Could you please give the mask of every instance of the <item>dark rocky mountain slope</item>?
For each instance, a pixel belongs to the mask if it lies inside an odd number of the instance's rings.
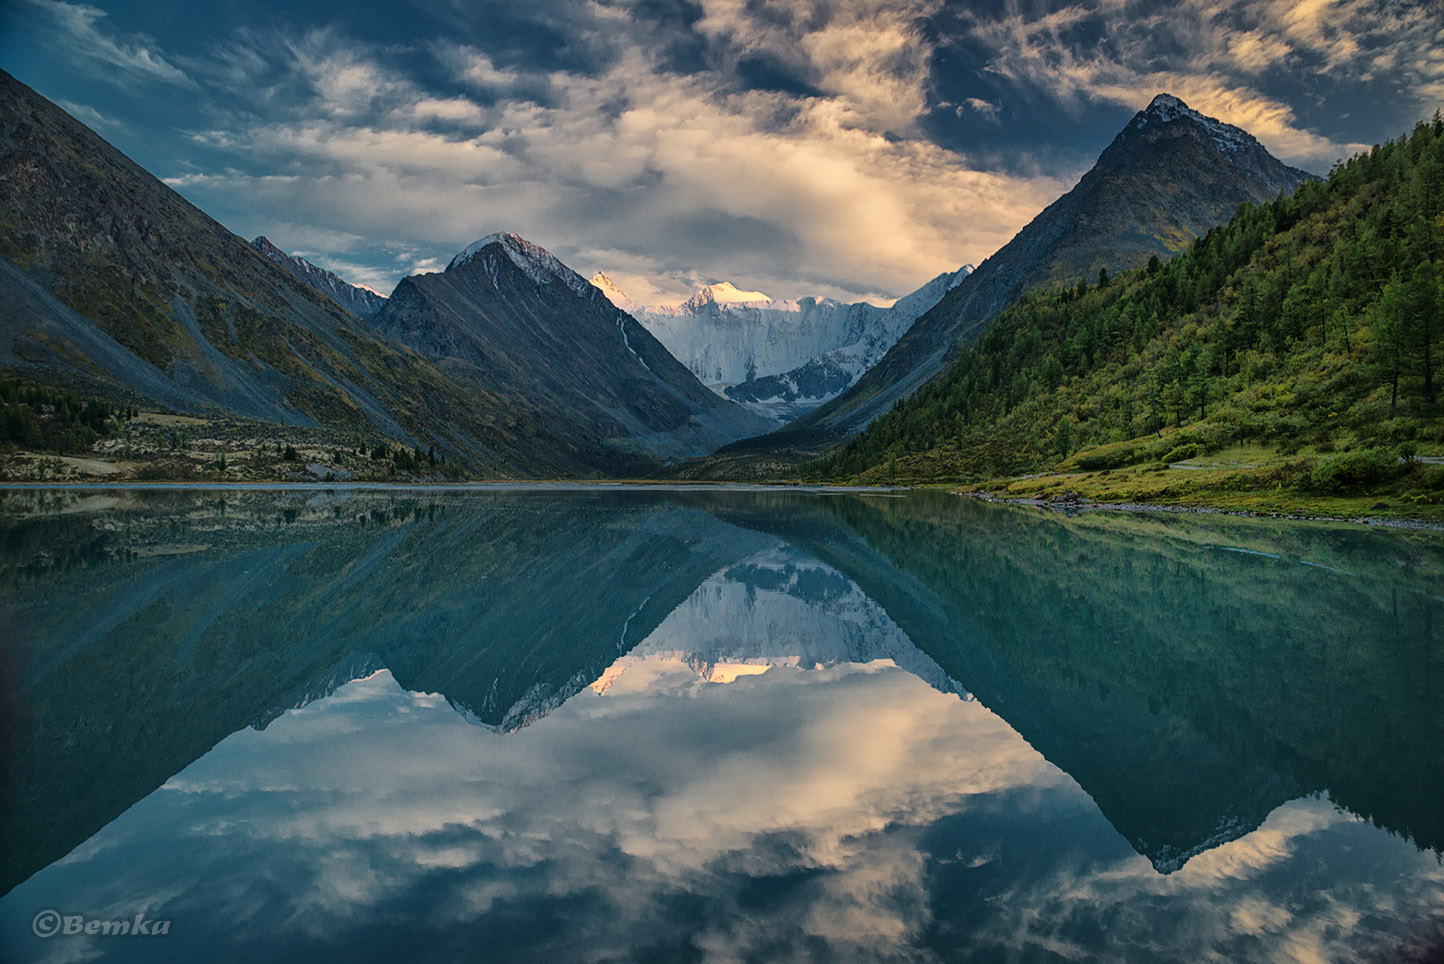
[[[187,415],[253,420],[259,431],[268,425],[323,430],[339,445],[387,439],[407,445],[433,446],[473,473],[486,476],[571,476],[643,470],[652,463],[607,445],[538,409],[546,399],[503,394],[496,386],[456,377],[410,347],[379,337],[374,329],[210,218],[73,118],[13,78],[0,71],[0,371],[14,378]],[[642,332],[634,339],[642,352],[660,353]],[[654,368],[664,368],[670,358],[648,358]],[[742,433],[707,437],[716,445]]]
[[[451,372],[502,396],[524,401],[549,430],[608,444],[620,450],[667,457],[701,455],[731,441],[766,431],[773,423],[710,391],[634,319],[611,303],[601,291],[541,248],[513,234],[493,234],[474,243],[454,258],[445,271],[404,278],[374,321],[378,331],[437,360]]]
[[[1099,269],[1116,272],[1179,252],[1190,240],[1227,221],[1241,203],[1266,201],[1296,188],[1309,174],[1276,160],[1247,132],[1202,115],[1168,94],[1160,94],[1117,135],[1098,161],[1073,189],[1050,205],[912,326],[889,352],[847,392],[778,432],[734,446],[734,454],[799,452],[814,455],[846,440],[927,381],[1028,289],[1041,285],[1097,281]]]

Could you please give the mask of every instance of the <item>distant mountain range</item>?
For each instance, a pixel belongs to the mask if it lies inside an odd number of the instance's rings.
[[[740,443],[728,451],[736,456],[821,452],[847,439],[936,374],[1006,308],[1034,286],[1097,280],[1100,269],[1116,272],[1145,264],[1151,256],[1168,257],[1211,228],[1226,222],[1241,203],[1271,200],[1281,192],[1291,192],[1310,175],[1276,160],[1249,133],[1198,113],[1173,96],[1160,94],[1129,122],[1074,188],[1046,208],[1011,240],[947,293],[933,309],[923,314],[874,367],[844,394],[772,435]]]
[[[256,249],[303,282],[363,319],[373,318],[380,310],[387,299],[369,288],[349,283],[333,273],[317,266],[297,255],[284,253],[267,238],[261,235],[251,242]]]
[[[969,264],[953,272],[943,273],[886,309],[864,302],[847,304],[830,299],[804,298],[774,299],[760,292],[740,290],[728,281],[704,287],[679,306],[644,306],[633,301],[603,272],[591,279],[614,304],[636,317],[681,361],[708,386],[760,414],[787,422],[845,391],[887,352],[915,321],[974,269]]]

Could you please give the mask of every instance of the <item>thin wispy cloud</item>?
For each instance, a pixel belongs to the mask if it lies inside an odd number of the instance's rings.
[[[107,13],[98,7],[61,0],[24,0],[24,4],[53,25],[55,42],[53,49],[82,71],[109,79],[123,81],[152,81],[185,87],[193,86],[189,77],[156,49],[153,40],[143,34],[125,35],[106,23]]]

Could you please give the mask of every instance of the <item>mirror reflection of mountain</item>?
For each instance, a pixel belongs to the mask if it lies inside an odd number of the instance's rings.
[[[385,665],[405,689],[441,694],[473,721],[506,731],[535,720],[574,694],[648,659],[679,659],[720,680],[775,664],[805,666],[888,658],[945,692],[972,693],[1085,788],[1117,830],[1162,871],[1255,827],[1279,802],[1315,790],[1424,846],[1440,848],[1441,671],[1441,552],[1438,537],[1191,517],[1058,517],[918,492],[905,498],[745,492],[549,491],[450,496],[173,493],[128,496],[94,508],[64,504],[3,527],[5,617],[24,639],[19,722],[3,825],[5,891],[67,852],[224,738]]]
[[[724,512],[725,517],[772,530],[848,575],[892,614],[911,640],[1087,790],[1117,829],[1162,872],[1175,869],[1194,854],[1253,829],[1275,805],[1304,792],[1327,792],[1335,802],[1433,850],[1444,848],[1444,771],[1444,706],[1437,697],[1444,683],[1444,546],[1436,535],[1195,515],[1090,513],[1078,518],[992,506],[944,495],[920,493],[906,499],[817,500],[802,511]]]
[[[549,497],[520,494],[446,500],[387,495],[346,498],[180,493],[139,496],[104,512],[41,516],[4,528],[7,618],[24,641],[18,698],[22,708],[3,816],[4,890],[64,854],[232,732],[268,720],[384,663],[408,690],[442,693],[483,723],[505,729],[524,724],[592,682],[621,653],[629,650],[713,572],[776,541],[696,510],[629,495]]]
[[[810,668],[888,660],[939,690],[971,700],[971,695],[914,645],[885,612],[842,573],[781,542],[714,573],[632,650],[617,659],[591,687],[603,694],[629,667],[644,662],[677,662],[688,666],[709,682],[729,682],[741,676],[760,674],[775,666]]]

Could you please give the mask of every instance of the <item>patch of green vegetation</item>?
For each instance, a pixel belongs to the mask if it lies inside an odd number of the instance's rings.
[[[1160,504],[1194,506],[1231,511],[1337,518],[1377,517],[1410,518],[1444,522],[1444,466],[1384,461],[1371,452],[1330,459],[1272,459],[1264,464],[1244,467],[1188,468],[1157,465],[1102,471],[1061,472],[982,481],[967,488],[1011,499],[1076,500],[1109,504]],[[1339,480],[1339,473],[1361,471],[1369,475],[1361,480]]]
[[[231,416],[197,417],[146,411],[0,377],[0,481],[34,483],[100,481],[107,483],[189,481],[265,482],[280,481],[336,482],[357,481],[433,482],[469,479],[468,466],[451,459],[433,445],[401,446],[367,432],[350,433],[327,427],[299,427]]]
[[[46,387],[24,386],[14,379],[0,376],[0,450],[22,448],[38,452],[73,453],[85,451],[95,440],[116,434],[120,420],[134,415],[133,410],[118,408],[108,402]]]
[[[1207,233],[1176,258],[1089,285],[1032,291],[947,369],[842,449],[803,468],[803,478],[887,482],[975,482],[1074,472],[1098,482],[1123,469],[1139,502],[1198,499],[1211,492],[1233,503],[1246,491],[1266,501],[1394,495],[1418,506],[1443,501],[1432,469],[1412,457],[1444,454],[1444,414],[1439,383],[1444,357],[1444,120],[1437,114],[1406,137],[1375,148],[1268,204],[1241,206],[1232,221]],[[1269,463],[1227,468],[1217,455],[1244,447],[1269,454]],[[1100,489],[1120,491],[1117,478]]]

